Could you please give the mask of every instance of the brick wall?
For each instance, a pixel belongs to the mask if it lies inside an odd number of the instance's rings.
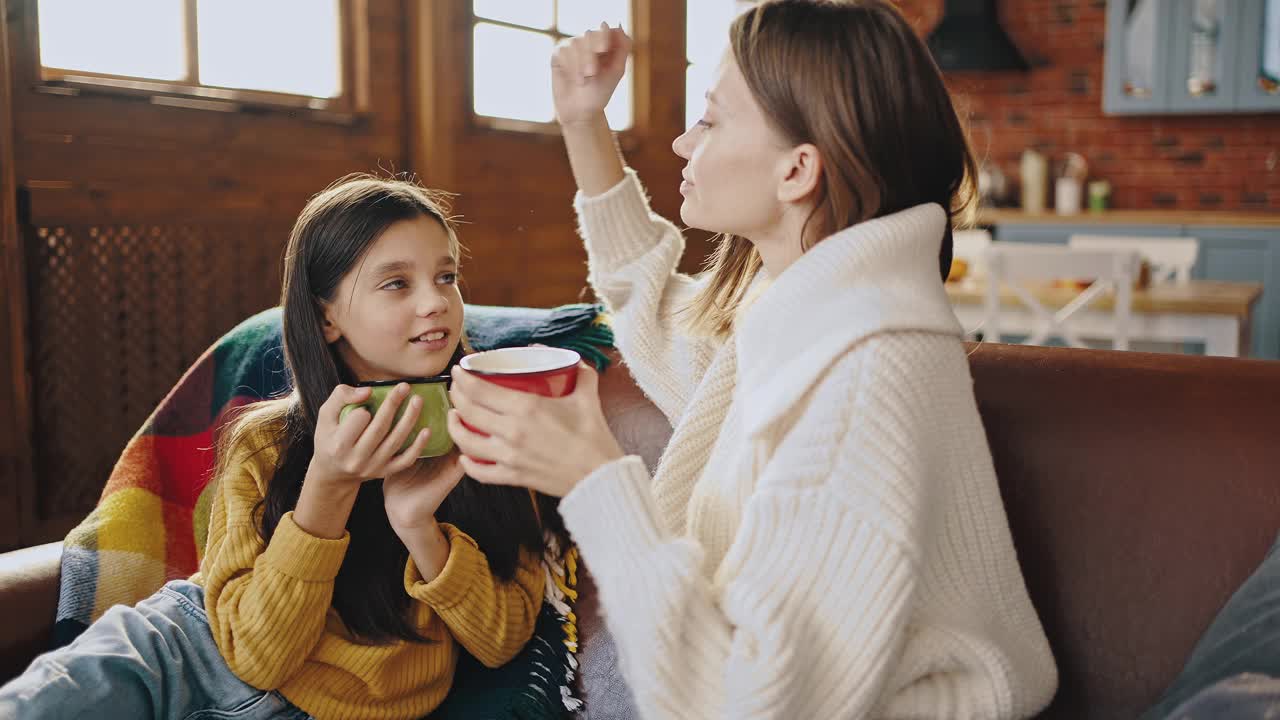
[[[1106,0],[1004,0],[998,3],[1004,27],[1034,68],[1026,73],[953,73],[947,77],[962,117],[967,117],[975,150],[1016,182],[1019,156],[1027,146],[1043,151],[1055,165],[1067,151],[1080,152],[1090,163],[1090,179],[1106,179],[1112,183],[1112,207],[1234,210],[1280,210],[1280,114],[1138,117],[1107,117],[1101,110]],[[927,34],[941,16],[943,0],[900,0],[899,4],[921,34]]]

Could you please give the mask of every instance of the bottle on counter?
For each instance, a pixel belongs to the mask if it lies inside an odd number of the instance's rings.
[[[1029,213],[1040,213],[1044,211],[1047,190],[1048,172],[1048,161],[1044,155],[1032,149],[1027,149],[1022,153],[1020,166],[1021,182],[1021,202],[1023,211]]]

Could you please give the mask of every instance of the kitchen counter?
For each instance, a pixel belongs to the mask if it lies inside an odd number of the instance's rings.
[[[1105,224],[1223,226],[1280,227],[1280,212],[1211,211],[1145,210],[1110,210],[1099,212],[1086,211],[1073,215],[1058,215],[1052,212],[1027,213],[1015,208],[982,208],[977,213],[977,225],[1027,224],[1042,224],[1101,225]]]

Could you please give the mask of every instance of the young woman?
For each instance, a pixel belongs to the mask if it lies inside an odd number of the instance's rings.
[[[580,193],[575,200],[594,290],[611,305],[619,347],[634,377],[675,426],[670,444],[652,477],[638,457],[624,457],[601,416],[593,373],[583,367],[575,394],[555,401],[506,391],[456,369],[450,432],[463,451],[463,468],[481,482],[531,487],[563,498],[559,509],[598,585],[624,673],[646,718],[1018,718],[1032,716],[1049,702],[1056,688],[1056,667],[1020,572],[975,400],[960,329],[941,284],[950,263],[951,225],[963,207],[975,165],[946,88],[926,47],[888,0],[782,0],[756,4],[736,20],[702,119],[672,144],[684,161],[681,219],[691,226],[724,234],[706,272],[693,278],[676,272],[685,244],[676,226],[652,213],[639,180],[621,161],[602,112],[622,75],[631,42],[621,30],[604,27],[561,45],[552,60],[555,105]]]

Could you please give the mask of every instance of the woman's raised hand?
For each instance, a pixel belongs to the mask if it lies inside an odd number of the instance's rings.
[[[593,121],[601,117],[623,75],[632,44],[631,38],[620,28],[611,28],[603,22],[600,28],[561,42],[552,56],[552,90],[557,119],[563,125],[579,124]]]

